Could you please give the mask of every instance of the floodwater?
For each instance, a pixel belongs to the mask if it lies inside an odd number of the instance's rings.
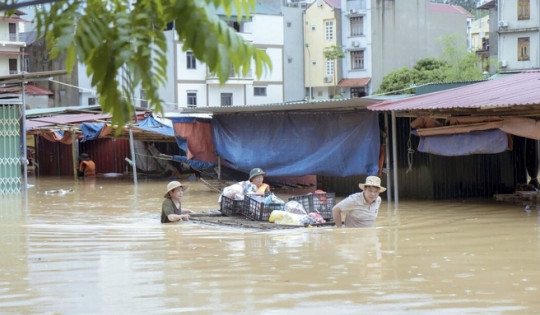
[[[417,202],[402,201],[396,206],[383,200],[376,228],[342,229],[327,227],[269,231],[246,230],[189,222],[161,224],[159,220],[162,197],[167,181],[140,181],[136,187],[128,180],[105,178],[77,181],[71,178],[30,179],[31,186],[26,195],[1,196],[0,222],[2,251],[0,258],[0,314],[7,314],[309,314],[540,314],[540,240],[538,208],[495,201]],[[182,206],[198,211],[217,208],[217,193],[199,182],[190,182]],[[50,194],[50,190],[67,190]]]

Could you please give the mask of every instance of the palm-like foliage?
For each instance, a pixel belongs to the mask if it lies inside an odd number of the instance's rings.
[[[149,106],[157,112],[162,112],[161,101],[157,92],[160,86],[164,85],[167,79],[166,75],[167,61],[166,55],[167,47],[164,31],[168,23],[174,22],[179,41],[183,42],[183,50],[192,50],[195,57],[209,67],[209,71],[217,75],[221,83],[225,83],[229,76],[231,67],[237,73],[247,74],[253,63],[256,75],[261,78],[263,71],[271,69],[270,59],[265,52],[248,43],[222,20],[217,16],[215,8],[221,7],[229,18],[234,12],[237,17],[249,16],[255,4],[255,0],[91,0],[84,1],[69,0],[62,0],[51,3],[46,9],[38,10],[36,16],[39,36],[45,36],[51,59],[66,52],[66,70],[71,71],[78,60],[87,66],[87,73],[99,96],[99,101],[103,110],[112,114],[113,123],[121,125],[129,121],[133,113],[133,91],[138,85],[145,91]]]

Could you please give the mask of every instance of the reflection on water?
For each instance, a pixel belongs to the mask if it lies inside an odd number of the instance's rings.
[[[99,178],[93,180],[53,179],[32,179],[34,186],[25,194],[1,197],[2,207],[0,221],[3,249],[0,259],[0,314],[80,314],[217,313],[356,314],[386,313],[391,314],[530,314],[539,312],[540,241],[538,208],[490,201],[425,202],[401,201],[398,207],[383,201],[376,227],[359,229],[311,228],[261,232],[187,222],[162,225],[159,221],[160,206],[167,181],[144,181],[135,186],[129,181]],[[195,211],[217,209],[217,193],[199,182],[190,182],[182,205]],[[277,194],[284,200],[289,196]]]

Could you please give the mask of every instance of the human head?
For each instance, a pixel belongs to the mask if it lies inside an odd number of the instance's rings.
[[[82,161],[86,161],[90,160],[89,155],[86,153],[82,153],[79,158]]]
[[[267,174],[260,168],[253,168],[250,172],[249,177],[249,181],[250,181],[255,177],[260,175],[264,176]]]
[[[360,183],[359,186],[360,189],[365,190],[366,186],[369,187],[375,187],[379,188],[379,193],[386,191],[386,188],[381,186],[381,179],[377,176],[368,176],[366,179],[365,183]]]
[[[169,196],[169,192],[175,189],[175,188],[182,187],[184,191],[187,190],[188,186],[184,185],[178,181],[172,181],[167,184],[167,190],[165,194],[164,193],[164,198],[170,197]]]

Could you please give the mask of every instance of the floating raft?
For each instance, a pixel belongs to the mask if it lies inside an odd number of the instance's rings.
[[[497,201],[518,202],[527,202],[525,203],[537,202],[538,194],[538,192],[534,191],[516,191],[515,193],[511,194],[495,194],[494,196]]]
[[[266,221],[255,221],[241,215],[235,216],[223,216],[219,210],[212,210],[191,214],[190,215],[190,220],[196,222],[204,224],[223,226],[247,229],[266,230],[292,229],[299,228],[322,227],[334,226],[336,224],[332,221],[324,223],[300,225],[287,225],[277,224]]]

